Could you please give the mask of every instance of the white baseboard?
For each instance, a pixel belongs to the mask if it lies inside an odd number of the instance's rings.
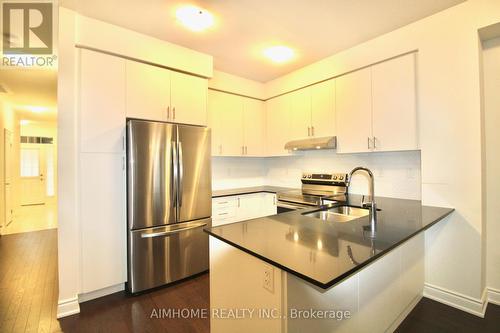
[[[420,301],[422,297],[424,296],[420,295],[416,297],[415,297],[408,305],[400,314],[387,330],[384,332],[394,332],[404,320]]]
[[[493,304],[500,305],[500,290],[488,287],[487,289],[488,297],[488,302]]]
[[[79,303],[77,297],[58,301],[57,312],[57,319],[61,318],[75,314],[78,314],[80,311]]]
[[[120,291],[124,290],[124,283],[120,283],[120,284],[115,285],[101,289],[87,293],[78,295],[78,299],[79,303],[81,303],[95,299],[109,295]]]
[[[424,297],[426,297],[439,302],[480,317],[484,318],[485,313],[488,302],[486,288],[481,299],[476,299],[462,294],[426,283],[424,286]]]

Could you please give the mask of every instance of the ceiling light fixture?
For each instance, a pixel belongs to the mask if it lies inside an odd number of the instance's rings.
[[[282,63],[286,62],[290,60],[295,56],[295,52],[290,48],[286,46],[280,45],[276,46],[274,46],[267,48],[263,50],[263,54],[272,61],[276,63]]]
[[[41,113],[47,111],[48,109],[47,107],[39,106],[27,106],[23,108],[31,112],[36,113]]]
[[[192,31],[199,32],[207,29],[214,25],[214,20],[213,15],[209,12],[201,8],[191,5],[183,6],[177,9],[175,14],[180,23]]]

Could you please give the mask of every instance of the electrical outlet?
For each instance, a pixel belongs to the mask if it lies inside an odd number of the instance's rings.
[[[263,287],[272,293],[274,293],[274,271],[272,266],[270,266],[266,265],[265,267],[264,265],[264,272]]]

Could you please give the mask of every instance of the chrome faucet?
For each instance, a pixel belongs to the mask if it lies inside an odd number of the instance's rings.
[[[369,188],[369,202],[362,202],[362,206],[369,208],[370,229],[371,235],[375,237],[376,230],[377,214],[377,210],[374,193],[374,176],[371,170],[367,168],[363,167],[355,167],[349,174],[346,184],[348,186],[350,186],[351,181],[353,174],[359,171],[364,171],[368,174],[370,179]]]

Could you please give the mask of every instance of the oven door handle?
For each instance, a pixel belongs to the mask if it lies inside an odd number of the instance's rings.
[[[286,203],[282,201],[278,201],[277,203],[277,207],[285,208],[290,209],[296,210],[302,208],[315,208],[312,206],[297,204]]]

